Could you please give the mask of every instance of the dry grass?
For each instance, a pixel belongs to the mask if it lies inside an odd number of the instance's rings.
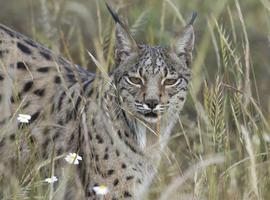
[[[169,147],[164,156],[163,163],[146,199],[213,199],[269,199],[270,173],[269,161],[270,123],[269,83],[270,67],[269,53],[270,9],[270,0],[257,1],[251,0],[242,1],[232,0],[211,1],[165,0],[134,1],[114,0],[110,3],[118,9],[122,16],[128,16],[131,31],[139,41],[153,44],[170,45],[171,40],[181,29],[193,10],[198,11],[198,21],[194,24],[197,37],[193,66],[193,78],[190,89],[190,94],[184,110],[180,116],[179,124],[176,128],[171,138]],[[12,0],[8,1],[0,0],[0,4],[4,7],[0,14],[0,22],[10,26],[21,32],[30,35],[37,40],[49,46],[55,51],[95,72],[96,66],[91,59],[92,55],[101,63],[103,73],[109,70],[113,63],[113,23],[102,1],[94,0],[79,0],[75,1],[67,0],[28,0],[22,1]],[[45,165],[49,165],[53,169],[54,162],[43,163],[34,160],[27,166],[22,168],[20,181],[12,176],[12,172],[7,172],[14,183],[12,194],[18,194],[13,199],[20,199],[27,196],[31,199],[41,199],[45,196],[49,199],[56,198],[61,199],[61,188],[56,189],[41,183],[43,174],[41,168]],[[30,178],[27,174],[32,166],[36,166],[31,171],[34,178]]]

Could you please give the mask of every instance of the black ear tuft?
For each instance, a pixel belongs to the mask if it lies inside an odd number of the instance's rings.
[[[122,24],[122,23],[119,17],[116,13],[109,5],[105,0],[105,2],[106,6],[109,12],[116,23]]]
[[[192,14],[192,16],[190,22],[189,21],[188,25],[193,25],[193,24],[197,17],[197,12],[194,11]]]
[[[133,38],[127,26],[122,22],[117,14],[107,2],[105,1],[106,6],[109,12],[116,23],[117,24],[119,24],[124,31],[124,33],[125,31],[129,39],[133,45],[137,46],[138,47],[136,40]]]
[[[136,51],[138,48],[137,42],[135,40],[132,36],[127,26],[122,22],[117,14],[107,2],[105,1],[106,6],[109,12],[114,20],[116,24],[116,30],[115,39],[116,37],[115,46],[115,56],[116,62],[120,62],[124,60],[130,53]]]

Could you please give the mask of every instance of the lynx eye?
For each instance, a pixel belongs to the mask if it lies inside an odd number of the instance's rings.
[[[167,86],[171,86],[175,85],[178,81],[178,79],[166,79],[163,81],[163,85]]]
[[[134,85],[143,85],[143,82],[141,78],[135,77],[127,77],[127,81],[130,83]]]

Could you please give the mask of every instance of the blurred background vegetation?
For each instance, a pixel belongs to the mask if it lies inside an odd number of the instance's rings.
[[[270,175],[269,155],[270,129],[270,94],[269,90],[270,82],[270,0],[264,0],[163,0],[107,0],[116,9],[124,21],[128,21],[129,26],[137,41],[154,45],[169,46],[179,34],[194,10],[198,13],[198,17],[194,25],[196,38],[193,67],[193,78],[190,95],[178,125],[171,140],[170,148],[166,151],[163,164],[160,168],[157,178],[149,191],[148,199],[157,199],[161,197],[165,199],[269,199]],[[114,24],[102,0],[0,0],[0,22],[32,38],[50,48],[55,52],[92,71],[96,71],[96,67],[87,54],[87,50],[93,54],[108,70],[113,67]]]

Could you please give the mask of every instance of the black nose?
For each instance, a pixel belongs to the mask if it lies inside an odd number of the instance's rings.
[[[152,109],[157,108],[155,107],[159,104],[158,100],[152,99],[148,99],[150,100],[146,100],[145,103],[150,109]]]

